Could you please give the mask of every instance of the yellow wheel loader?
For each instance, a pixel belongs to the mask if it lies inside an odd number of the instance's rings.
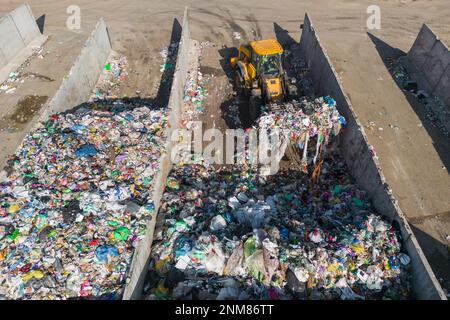
[[[250,121],[253,122],[259,114],[261,106],[268,103],[282,100],[286,101],[297,94],[295,85],[291,84],[283,68],[283,48],[277,40],[273,39],[253,41],[248,44],[241,45],[238,51],[238,57],[231,57],[231,65],[235,71],[235,84],[238,94],[243,95],[248,98],[248,116]]]

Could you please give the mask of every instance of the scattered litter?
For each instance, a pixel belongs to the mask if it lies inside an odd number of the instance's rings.
[[[204,88],[201,83],[203,78],[203,74],[199,71],[195,73],[189,73],[187,79],[184,89],[184,109],[182,123],[185,126],[189,124],[192,120],[197,120],[199,115],[203,114],[205,111],[204,104],[204,100],[207,94]]]
[[[32,60],[37,57],[43,60],[44,56],[42,53],[44,47],[40,46],[42,47],[37,48],[33,51],[32,55],[25,60],[16,71],[10,73],[8,79],[3,82],[0,86],[0,93],[13,94],[16,90],[18,85],[24,83],[27,78],[32,78],[35,76],[30,73],[24,73],[25,68],[26,68],[30,65]]]
[[[242,39],[242,37],[241,33],[237,32],[233,32],[233,38],[234,40],[238,40]]]
[[[105,65],[96,86],[90,99],[90,101],[94,101],[98,100],[120,98],[117,96],[118,92],[121,85],[126,79],[128,75],[128,65],[127,58],[123,56],[114,55]]]

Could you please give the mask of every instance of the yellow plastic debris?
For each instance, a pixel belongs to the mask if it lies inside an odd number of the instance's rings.
[[[22,276],[23,281],[27,282],[28,281],[32,279],[32,278],[41,279],[45,276],[44,275],[43,271],[39,270],[34,270],[30,271]]]
[[[356,253],[359,255],[363,254],[365,250],[364,246],[363,245],[359,243],[360,244],[355,244],[351,246],[351,249]]]
[[[20,209],[20,206],[17,204],[12,204],[8,209],[8,213],[13,214],[13,213],[17,213]]]

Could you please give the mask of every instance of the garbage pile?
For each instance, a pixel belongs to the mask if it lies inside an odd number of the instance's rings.
[[[147,220],[155,213],[152,198],[152,185],[160,166],[158,162],[164,146],[167,117],[165,112],[137,102],[119,101],[110,104],[104,103],[87,104],[69,113],[56,114],[25,137],[18,152],[10,158],[6,168],[8,180],[0,183],[0,296],[12,299],[24,299],[111,298],[119,298],[134,249],[144,234]]]
[[[429,93],[419,87],[417,82],[411,76],[403,64],[402,59],[405,57],[401,57],[397,59],[390,59],[388,62],[388,66],[389,70],[399,87],[415,96],[419,102],[423,105],[426,111],[426,117],[432,126],[438,128],[442,134],[448,138],[450,138],[450,113],[449,109],[439,97]]]
[[[185,127],[190,121],[198,120],[198,117],[205,112],[204,104],[204,100],[207,93],[201,83],[203,79],[203,75],[199,70],[195,73],[188,73],[188,75],[184,89],[184,106],[182,123]]]
[[[298,171],[280,171],[277,175],[261,176],[241,166],[217,167],[199,164],[174,167],[167,181],[154,238],[149,269],[144,286],[144,296],[149,299],[404,299],[409,297],[408,265],[411,259],[402,251],[399,232],[391,225],[374,213],[367,195],[354,185],[343,161],[338,155],[329,153],[322,167],[323,174],[318,184],[311,184],[310,178]]]
[[[118,90],[120,86],[125,80],[128,75],[128,62],[126,56],[120,55],[114,56],[109,59],[105,65],[92,95],[90,101],[94,101],[100,99],[114,98],[118,98],[117,96]]]
[[[240,116],[240,108],[241,100],[238,95],[234,96],[233,96],[229,103],[226,107],[222,109],[222,115],[229,127],[233,129],[243,128],[244,127]]]
[[[332,98],[328,96],[312,100],[306,97],[302,97],[299,102],[295,101],[281,104],[272,104],[265,106],[265,111],[256,121],[254,128],[261,130],[265,130],[269,135],[275,130],[279,131],[281,138],[287,140],[294,147],[296,155],[302,157],[294,157],[290,160],[297,162],[304,173],[308,173],[308,162],[315,164],[318,158],[323,154],[325,146],[329,143],[331,137],[339,134],[341,127],[346,125],[345,118],[336,110],[336,101]]]

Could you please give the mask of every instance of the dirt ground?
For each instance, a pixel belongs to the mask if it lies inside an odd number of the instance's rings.
[[[427,22],[445,42],[450,43],[450,28],[448,22],[450,7],[448,0],[391,0],[377,1],[355,0],[282,0],[277,2],[253,0],[243,2],[235,0],[222,1],[98,0],[28,0],[36,19],[45,15],[44,33],[50,36],[44,47],[44,59],[34,59],[27,70],[46,77],[27,79],[12,95],[0,94],[0,119],[5,119],[16,111],[26,98],[33,103],[43,103],[43,98],[29,98],[29,96],[52,97],[100,16],[106,21],[114,50],[127,56],[130,65],[128,78],[121,90],[122,95],[135,96],[137,91],[143,96],[156,97],[161,77],[160,66],[162,60],[159,51],[170,43],[175,18],[181,23],[185,4],[189,5],[192,39],[217,43],[217,48],[238,46],[242,41],[274,36],[274,22],[286,30],[292,39],[299,42],[300,28],[305,12],[309,13],[321,39],[342,79],[346,91],[362,124],[375,122],[375,130],[366,130],[370,143],[374,146],[386,177],[394,192],[437,276],[445,288],[450,288],[450,261],[449,257],[450,231],[450,141],[428,123],[423,109],[399,89],[386,67],[386,60],[409,50],[423,22]],[[0,128],[1,148],[3,156],[22,137],[30,123],[25,123],[17,133]],[[369,31],[366,26],[367,6],[378,4],[381,9],[381,30]],[[69,16],[66,10],[69,5],[78,5],[81,9],[81,30],[71,31],[66,28],[66,21]],[[0,15],[4,15],[23,2],[19,0],[3,0],[0,4]],[[207,116],[213,117],[221,104],[210,97],[205,103],[212,104]],[[203,65],[206,74],[219,70],[221,64]],[[218,73],[212,83],[226,86],[226,78]],[[221,58],[214,50],[208,50],[209,57]],[[234,39],[233,32],[239,32],[243,39]],[[218,122],[219,128],[225,124]]]

